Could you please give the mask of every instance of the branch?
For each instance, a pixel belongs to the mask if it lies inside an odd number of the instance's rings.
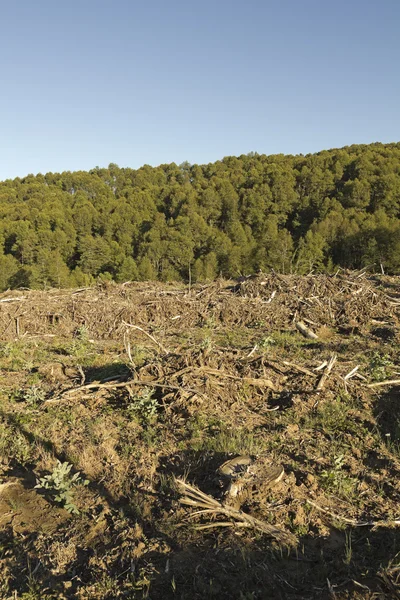
[[[363,527],[367,526],[374,527],[381,527],[400,526],[400,520],[386,521],[371,521],[373,520],[365,521],[357,521],[357,520],[341,516],[327,509],[322,507],[316,503],[308,499],[307,498],[306,502],[318,510],[334,518],[335,520],[344,522],[355,527]]]
[[[337,355],[333,354],[335,355],[332,355],[329,361],[323,374],[322,375],[316,388],[316,391],[320,391],[322,390],[331,371],[337,359]]]
[[[298,331],[305,337],[309,339],[318,339],[318,336],[302,322],[300,321],[295,323],[295,326]]]
[[[45,401],[44,404],[50,404],[58,402],[62,398],[66,396],[73,395],[82,391],[97,389],[104,389],[109,390],[133,386],[137,386],[156,387],[162,389],[168,389],[183,392],[189,392],[204,397],[203,393],[193,388],[185,388],[168,384],[160,383],[159,380],[154,381],[150,380],[148,381],[128,380],[130,381],[115,383],[105,383],[95,382],[66,390],[61,394],[61,398],[50,399]]]
[[[124,321],[122,321],[123,324],[128,327],[137,330],[141,331],[143,333],[157,345],[158,345],[161,350],[166,354],[169,354],[169,350],[168,350],[155,338],[150,334],[147,332],[142,328],[136,325],[131,324]]]
[[[184,496],[179,500],[183,504],[204,509],[206,514],[215,515],[220,514],[229,517],[235,521],[229,522],[222,521],[210,524],[196,526],[197,529],[205,529],[215,527],[240,527],[251,528],[262,532],[272,537],[282,544],[288,546],[297,545],[297,538],[292,534],[277,528],[248,514],[227,505],[223,505],[216,500],[211,496],[207,495],[197,488],[188,484],[183,479],[176,479],[177,489]]]
[[[400,379],[395,379],[393,380],[388,380],[367,384],[368,389],[369,388],[373,388],[381,386],[392,385],[396,385],[400,384]]]

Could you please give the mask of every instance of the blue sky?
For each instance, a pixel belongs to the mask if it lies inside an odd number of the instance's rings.
[[[305,153],[357,143],[400,141],[400,2],[396,0],[279,0],[213,0],[192,1],[78,0],[3,0],[0,4],[0,49],[1,81],[0,106],[0,180],[40,172],[88,169],[113,163],[134,168],[172,162],[205,163],[255,150],[260,153]]]

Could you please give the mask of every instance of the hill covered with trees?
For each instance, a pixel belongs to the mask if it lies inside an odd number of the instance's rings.
[[[146,165],[137,170],[121,168],[114,164],[86,172],[81,171],[32,175],[0,183],[0,289],[25,286],[33,288],[88,285],[97,279],[132,280],[208,280],[220,275],[230,277],[273,269],[282,272],[332,271],[336,267],[382,269],[391,274],[400,273],[400,143],[357,145],[303,156],[251,154],[227,158],[208,165],[170,164],[154,168]]]

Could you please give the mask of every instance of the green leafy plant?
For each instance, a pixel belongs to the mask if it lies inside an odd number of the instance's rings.
[[[137,417],[144,422],[148,422],[154,419],[157,413],[159,407],[159,403],[156,398],[153,397],[154,389],[150,387],[146,387],[141,390],[141,392],[132,396],[127,409],[129,413]]]
[[[334,458],[333,468],[327,470],[323,470],[321,474],[321,480],[323,487],[329,491],[334,492],[350,499],[355,493],[356,480],[348,476],[344,468],[345,458],[342,454]]]
[[[65,347],[65,348],[69,355],[73,357],[80,365],[89,366],[93,363],[95,356],[93,341],[89,337],[89,332],[86,326],[82,325],[75,330],[74,338],[72,342]]]
[[[69,512],[75,514],[79,514],[79,511],[73,501],[73,488],[79,485],[88,485],[90,481],[82,479],[80,473],[71,474],[72,464],[65,462],[57,461],[57,464],[52,473],[41,478],[38,482],[35,488],[47,490],[54,501],[60,504]]]
[[[46,393],[44,389],[37,385],[33,385],[25,390],[22,390],[19,395],[18,400],[26,402],[27,406],[35,407],[39,405],[44,401],[46,397]]]
[[[374,382],[383,381],[388,378],[389,378],[388,369],[393,368],[394,365],[389,355],[385,354],[381,354],[378,352],[374,352],[370,361],[369,367],[371,378]]]
[[[276,340],[271,336],[267,336],[267,337],[261,339],[258,344],[261,349],[267,349],[277,344]]]

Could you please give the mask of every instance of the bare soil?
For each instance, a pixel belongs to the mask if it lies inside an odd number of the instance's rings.
[[[131,283],[76,290],[9,291],[0,295],[0,599],[43,598],[110,599],[118,598],[185,599],[385,599],[400,597],[400,396],[400,288],[398,279],[341,272],[333,276],[291,276],[274,274],[194,286]],[[76,514],[53,492],[36,484],[57,469],[58,460],[89,483],[69,486]],[[220,465],[238,455],[246,466],[235,480],[221,479]],[[299,322],[318,337],[304,337],[296,326]]]

